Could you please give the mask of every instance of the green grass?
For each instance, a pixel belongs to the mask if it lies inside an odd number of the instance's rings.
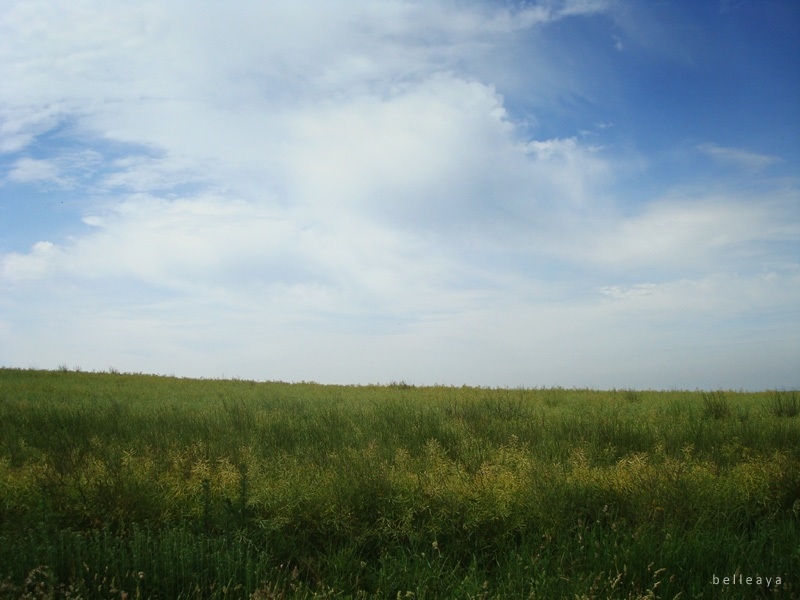
[[[0,598],[434,598],[708,598],[799,597],[800,586],[800,425],[796,392],[673,392],[377,386],[344,386],[179,379],[135,374],[0,370]],[[773,579],[771,586],[712,584],[733,574]]]

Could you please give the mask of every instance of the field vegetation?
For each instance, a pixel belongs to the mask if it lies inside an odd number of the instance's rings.
[[[500,389],[408,386],[343,386],[184,379],[126,374],[0,369],[0,598],[480,598],[799,598],[800,594],[800,422],[797,391],[772,391],[763,393],[557,389]]]

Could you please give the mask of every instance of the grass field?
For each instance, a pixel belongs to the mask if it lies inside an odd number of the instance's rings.
[[[0,369],[0,598],[537,598],[799,598],[800,586],[800,393],[789,391],[756,393],[615,391],[384,386],[342,386],[183,379],[139,375]]]

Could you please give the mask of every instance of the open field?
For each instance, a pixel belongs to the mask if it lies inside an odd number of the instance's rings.
[[[666,392],[380,386],[342,386],[183,379],[137,375],[0,369],[0,598],[405,598],[800,598],[800,393]]]

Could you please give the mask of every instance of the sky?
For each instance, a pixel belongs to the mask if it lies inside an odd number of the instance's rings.
[[[800,373],[800,4],[794,0],[555,0],[515,1],[445,0],[99,1],[0,0],[0,365],[18,368],[108,370],[199,377],[332,383],[667,389],[799,389]]]

